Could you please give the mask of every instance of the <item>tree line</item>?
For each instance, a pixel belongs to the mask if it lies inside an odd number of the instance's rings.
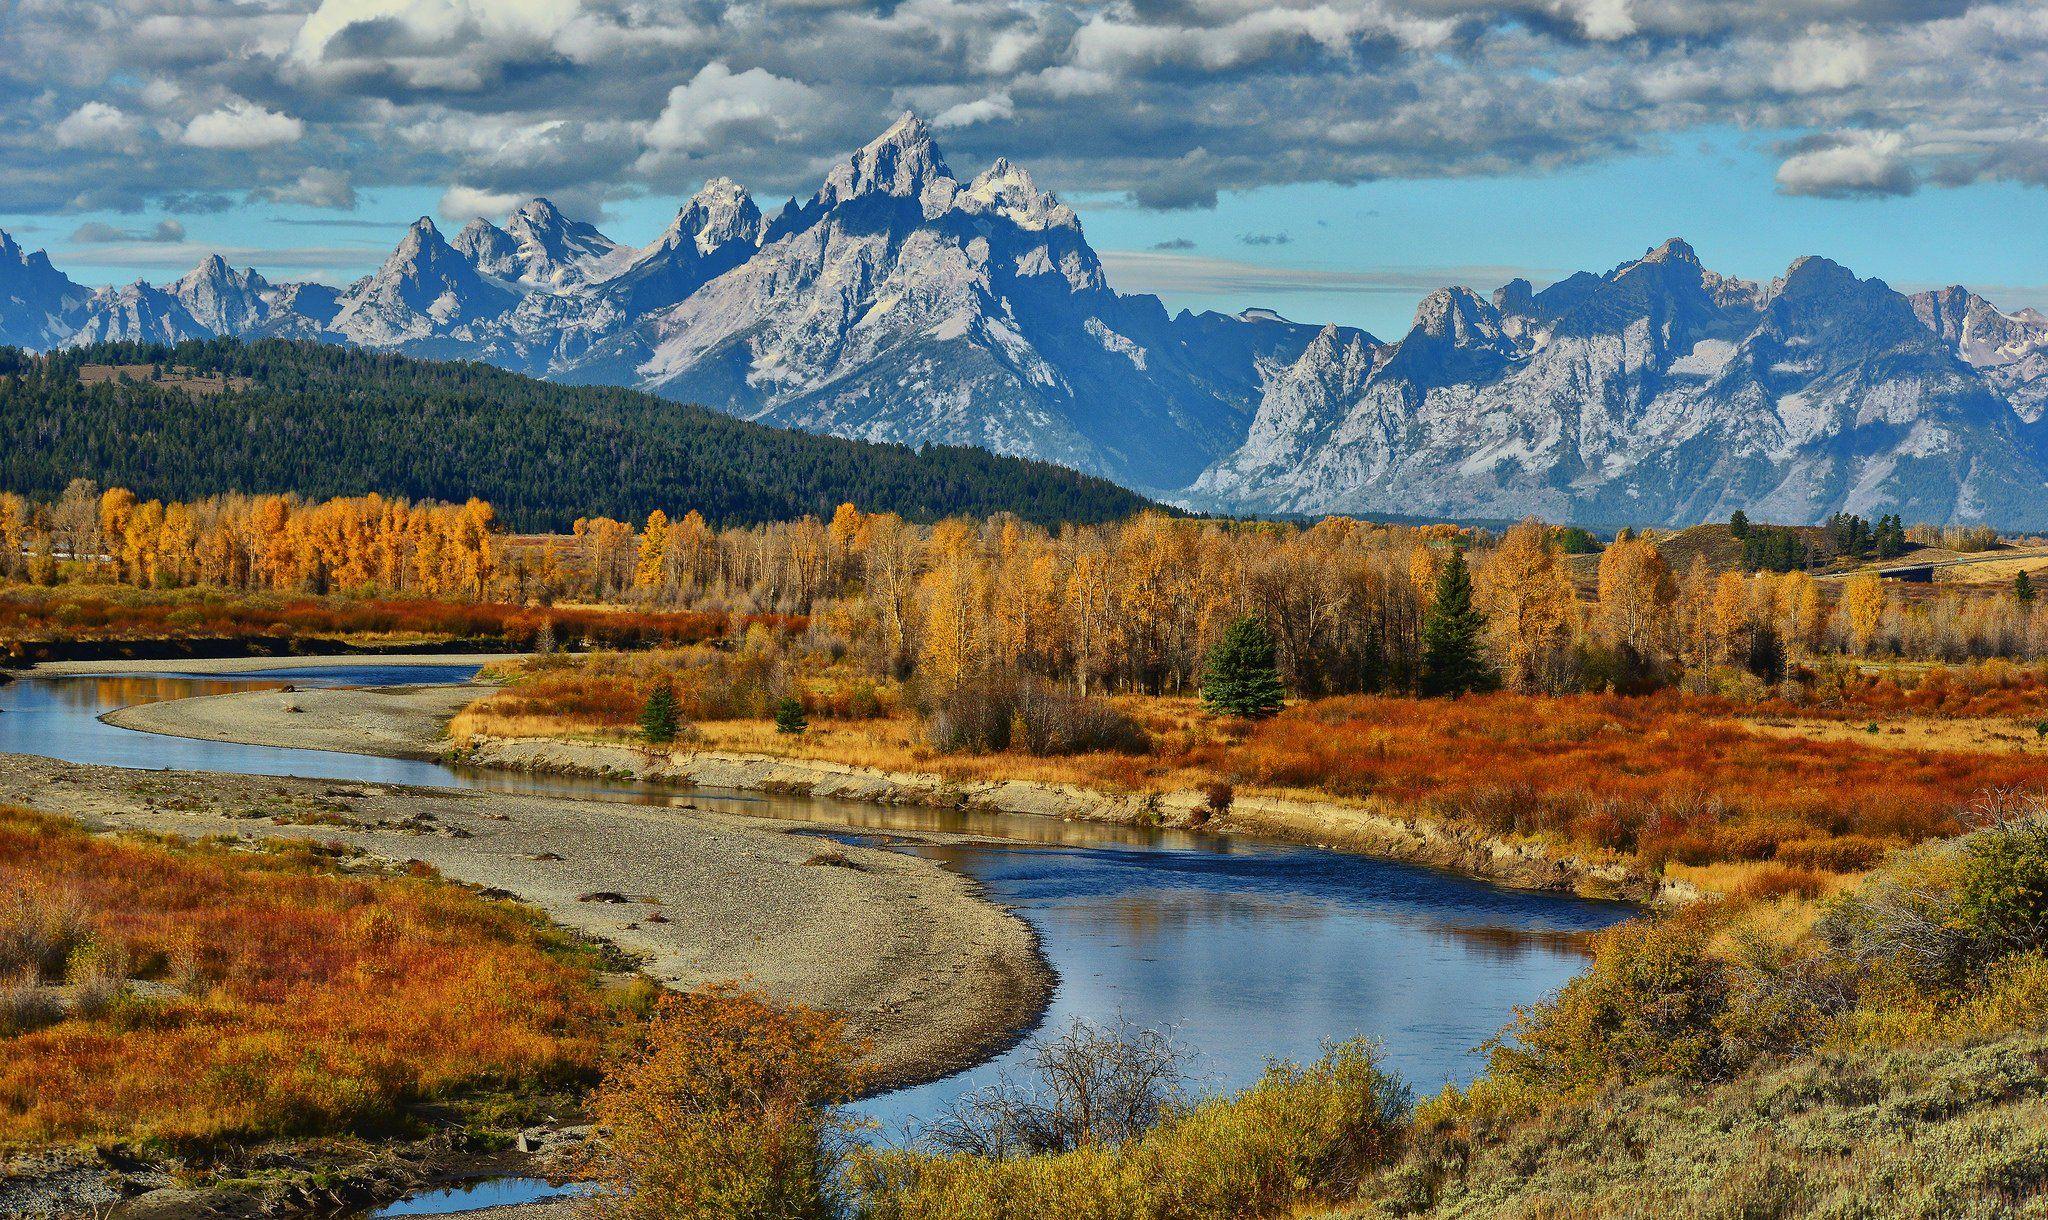
[[[304,342],[217,339],[176,344],[108,343],[37,356],[0,347],[0,487],[51,498],[78,476],[133,488],[143,497],[190,501],[225,492],[290,491],[319,500],[371,490],[412,501],[488,499],[516,530],[562,530],[580,513],[639,519],[661,505],[688,502],[715,524],[739,524],[824,514],[848,499],[917,520],[1008,511],[1044,524],[1121,519],[1150,503],[1122,487],[1051,464],[1003,457],[972,447],[878,444],[773,428],[618,387],[556,385],[475,363],[427,361]],[[214,394],[145,378],[81,381],[87,365],[167,367],[236,379]]]
[[[653,512],[638,524],[607,517],[577,518],[568,536],[520,539],[501,533],[501,513],[484,499],[439,505],[373,495],[326,500],[234,495],[165,503],[79,481],[52,502],[0,494],[0,540],[7,577],[51,582],[65,562],[76,576],[150,587],[201,585],[293,592],[483,599],[546,606],[559,601],[790,617],[818,648],[876,674],[948,686],[993,673],[1034,675],[1090,692],[1193,693],[1234,625],[1254,621],[1289,695],[1309,697],[1360,692],[1454,693],[1496,685],[1517,691],[1644,690],[1677,683],[1773,682],[1822,657],[1896,655],[1944,659],[2048,656],[2048,611],[2023,583],[2005,590],[1939,589],[1909,600],[1872,575],[1825,581],[1805,573],[1713,571],[1702,556],[1675,572],[1654,539],[1625,533],[1576,565],[1563,532],[1531,520],[1496,534],[1452,526],[1376,525],[1335,517],[1311,525],[1193,520],[1150,511],[1122,522],[1046,529],[1009,514],[921,523],[843,503],[829,517],[717,528],[698,512]],[[1233,656],[1261,655],[1260,640],[1237,638]]]

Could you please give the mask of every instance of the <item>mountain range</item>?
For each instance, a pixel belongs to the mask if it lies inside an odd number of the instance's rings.
[[[1909,296],[1810,256],[1767,285],[1716,275],[1677,239],[1603,274],[1580,273],[1541,289],[1517,279],[1487,297],[1457,286],[1429,295],[1406,334],[1388,343],[1353,327],[1300,325],[1265,310],[1193,313],[1112,289],[1074,211],[1005,159],[964,180],[945,163],[929,125],[909,115],[831,169],[816,192],[767,216],[739,184],[713,178],[650,246],[630,248],[535,198],[499,226],[477,218],[450,240],[422,217],[377,271],[346,287],[274,282],[213,257],[174,283],[86,290],[0,233],[0,343],[40,349],[120,339],[167,341],[220,335],[314,339],[415,356],[474,359],[558,382],[630,386],[756,421],[867,440],[971,445],[1074,467],[1198,509],[1267,514],[1377,513],[1685,525],[1743,509],[1762,520],[1813,521],[1839,510],[2048,530],[2048,315],[2005,312],[1960,286]]]

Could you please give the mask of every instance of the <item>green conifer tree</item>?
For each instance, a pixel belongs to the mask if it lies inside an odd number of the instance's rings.
[[[1257,616],[1247,616],[1231,624],[1207,655],[1201,690],[1205,705],[1214,713],[1260,719],[1277,713],[1284,705],[1285,691],[1277,666],[1275,641],[1264,624]]]
[[[809,726],[801,701],[792,696],[784,696],[775,706],[774,719],[777,730],[782,733],[795,735],[804,733]]]
[[[2023,604],[2031,603],[2034,599],[2036,591],[2030,575],[2026,571],[2022,570],[2016,574],[2014,582],[2014,594],[2017,601]]]
[[[661,681],[651,692],[644,706],[639,722],[643,738],[651,744],[666,744],[674,741],[680,729],[680,714],[673,690],[667,681]]]
[[[1484,652],[1482,637],[1486,618],[1473,606],[1471,576],[1461,552],[1454,550],[1439,574],[1432,605],[1423,627],[1423,669],[1421,683],[1423,694],[1455,696],[1492,687],[1493,675]]]

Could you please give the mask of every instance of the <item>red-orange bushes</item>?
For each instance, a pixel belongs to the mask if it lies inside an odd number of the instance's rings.
[[[1869,841],[1909,842],[1957,831],[1959,814],[1988,788],[2048,789],[2048,762],[2031,757],[1910,751],[1755,734],[1724,713],[1729,704],[1674,695],[1531,697],[1501,694],[1446,701],[1353,696],[1300,705],[1257,727],[1241,741],[1194,746],[1185,761],[1223,772],[1239,783],[1311,789],[1418,804],[1496,832],[1550,833],[1661,859],[1692,861],[1771,858],[1780,843],[1850,833]]]
[[[277,855],[94,838],[64,821],[0,808],[0,889],[33,885],[76,901],[89,917],[93,941],[122,953],[136,972],[174,985],[175,995],[127,1001],[92,1019],[78,1015],[8,1041],[0,1062],[0,1145],[78,1140],[151,1139],[196,1146],[227,1138],[380,1127],[411,1102],[476,1086],[581,1079],[599,1059],[608,1021],[596,997],[594,963],[528,914],[432,881],[334,876],[308,851]]]
[[[419,599],[278,598],[267,595],[193,591],[150,592],[120,589],[75,588],[52,590],[16,586],[0,593],[0,635],[23,641],[275,638],[407,634],[494,641],[519,650],[534,646],[545,629],[563,646],[637,647],[651,645],[673,646],[712,641],[757,625],[782,635],[803,631],[808,621],[802,616],[772,614],[736,615],[721,611],[656,611],[548,607]]]
[[[1934,666],[1916,671],[1831,674],[1804,683],[1804,698],[1777,697],[1756,705],[1753,710],[1774,715],[1839,719],[1898,716],[1957,718],[2016,717],[2048,717],[2048,669],[1993,660],[1968,665]]]

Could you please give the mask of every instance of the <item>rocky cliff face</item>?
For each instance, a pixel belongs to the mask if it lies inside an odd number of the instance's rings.
[[[27,304],[14,307],[30,346],[115,338],[181,339],[213,334],[315,337],[415,355],[478,358],[524,372],[567,380],[633,385],[754,418],[853,437],[909,443],[957,443],[1052,460],[1156,490],[1181,486],[1239,442],[1269,378],[1293,363],[1317,331],[1270,316],[1172,315],[1154,298],[1112,292],[1075,213],[1006,160],[964,181],[948,167],[927,124],[909,115],[828,172],[818,191],[769,220],[737,183],[713,178],[649,247],[628,249],[540,198],[520,207],[502,228],[478,218],[449,242],[423,217],[376,273],[338,292],[315,285],[271,285],[216,258],[163,290],[143,284],[98,294],[76,319],[43,325]]]
[[[0,344],[39,349],[55,346],[83,325],[85,304],[92,294],[56,269],[43,251],[26,252],[6,232],[0,232]]]
[[[712,178],[651,245],[634,250],[535,198],[499,226],[478,218],[450,241],[422,217],[376,273],[344,288],[272,283],[213,257],[174,284],[85,291],[0,233],[0,340],[37,348],[115,338],[173,341],[216,334],[310,338],[425,356],[473,358],[556,380],[631,385],[759,420],[870,440],[966,444],[1058,462],[1207,509],[1262,513],[1354,512],[1686,524],[1743,509],[1766,519],[1813,520],[1838,510],[2048,528],[2048,316],[2003,313],[1961,287],[1906,297],[1820,258],[1802,259],[1769,285],[1714,274],[1678,239],[1603,274],[1579,273],[1542,290],[1517,279],[1488,298],[1456,286],[1429,295],[1406,336],[1387,344],[1354,329],[1297,325],[1268,312],[1172,314],[1155,298],[1114,292],[1075,212],[1005,159],[970,177],[955,175],[926,124],[909,115],[829,170],[816,192],[768,218],[738,183]]]
[[[1691,524],[1742,508],[1766,520],[1813,521],[1837,510],[2031,526],[2048,525],[2044,455],[2027,434],[2026,417],[1956,353],[1961,340],[1929,323],[1908,298],[1822,258],[1803,258],[1771,285],[1752,284],[1712,274],[1683,242],[1673,241],[1604,275],[1578,274],[1538,293],[1517,281],[1488,302],[1457,288],[1425,300],[1408,335],[1383,349],[1356,350],[1319,340],[1267,391],[1243,447],[1206,470],[1187,497],[1204,507],[1267,512],[1387,512],[1474,517],[1542,516],[1602,523]]]

